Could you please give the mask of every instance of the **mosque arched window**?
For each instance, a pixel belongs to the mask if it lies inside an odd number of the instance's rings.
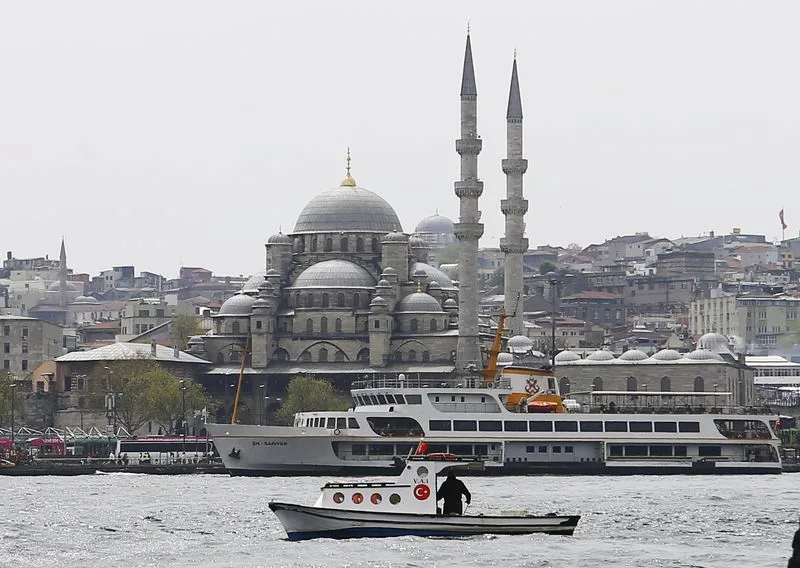
[[[408,351],[407,358],[408,361],[416,361],[416,351],[412,349]]]
[[[358,293],[354,293],[353,298],[353,307],[357,310],[360,306],[360,296]]]
[[[428,362],[430,359],[430,355],[429,351],[424,351],[422,354],[422,361],[424,362]]]
[[[296,293],[295,296],[295,307],[301,307],[301,295],[300,293]]]
[[[626,386],[626,390],[630,392],[633,392],[638,390],[638,382],[636,378],[632,376],[627,377]]]
[[[438,326],[437,321],[436,319],[431,319],[430,322],[430,330],[433,331],[437,331]]]
[[[313,320],[311,319],[307,319],[306,322],[306,332],[308,333],[312,333],[313,331]]]
[[[665,376],[661,378],[660,383],[660,390],[663,392],[670,392],[671,390],[671,381],[670,377],[666,376]]]
[[[231,326],[232,333],[235,334],[239,334],[240,332],[240,322],[236,321],[234,321]]]
[[[362,348],[358,353],[356,357],[357,362],[358,361],[368,361],[369,359],[369,349],[367,348]]]
[[[347,252],[349,251],[349,247],[348,238],[346,237],[342,237],[340,243],[340,248],[341,252]]]
[[[224,355],[222,352],[218,352],[220,353],[217,353],[216,360],[218,364],[224,364],[225,362]]]
[[[275,350],[272,357],[273,361],[289,361],[289,353],[284,349],[280,348]]]
[[[364,250],[364,242],[363,238],[359,237],[358,237],[356,241],[356,251],[359,252],[363,252]]]
[[[337,362],[341,362],[345,361],[345,355],[343,351],[337,351],[335,355],[335,361]]]
[[[403,360],[402,356],[402,352],[398,350],[398,351],[395,352],[393,358],[396,361],[401,361]]]
[[[380,321],[376,319],[374,322],[374,328],[376,329],[380,329]]]
[[[332,238],[326,238],[325,241],[324,251],[327,252],[331,252],[333,248],[332,242]]]
[[[318,358],[319,362],[327,362],[328,360],[328,351],[327,349],[323,347],[324,348],[320,348],[318,354]]]
[[[320,321],[320,331],[324,333],[327,332],[327,325],[328,321],[326,317],[323,316]]]
[[[603,389],[603,378],[598,376],[593,379],[592,384],[592,390],[597,391],[602,391]]]
[[[562,377],[559,381],[559,387],[561,395],[569,394],[571,385],[570,384],[570,380],[566,377]]]
[[[301,361],[306,362],[311,362],[311,353],[307,351],[306,351],[301,354],[300,359]]]
[[[699,376],[697,376],[694,380],[694,391],[697,392],[704,392],[705,390],[703,377]]]
[[[311,252],[317,252],[317,239],[316,235],[311,237],[311,241],[310,248]]]
[[[336,318],[335,323],[335,332],[340,333],[342,332],[342,321],[340,318]]]
[[[306,296],[306,307],[310,308],[314,306],[314,297],[312,293],[308,293]]]
[[[372,252],[378,252],[379,250],[379,243],[377,238],[372,238],[371,244],[371,248]]]
[[[323,293],[322,296],[322,307],[326,308],[329,307],[329,294],[327,293]]]
[[[417,319],[412,319],[410,322],[410,331],[415,332],[418,330],[418,323]]]
[[[345,297],[344,293],[339,292],[341,293],[338,293],[336,299],[336,303],[337,307],[345,307]]]
[[[298,250],[299,253],[305,252],[305,239],[304,237],[300,237],[296,242],[297,242],[297,246]],[[313,245],[313,240],[312,243]]]

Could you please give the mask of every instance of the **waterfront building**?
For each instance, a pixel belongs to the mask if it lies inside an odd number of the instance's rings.
[[[34,369],[42,363],[53,359],[64,354],[64,331],[62,327],[47,321],[29,317],[6,315],[0,317],[0,344],[2,344],[0,372],[10,373],[16,380],[23,380],[29,378]]]

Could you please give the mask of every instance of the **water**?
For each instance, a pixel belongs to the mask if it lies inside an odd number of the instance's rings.
[[[286,541],[281,525],[266,506],[270,499],[312,504],[325,478],[233,478],[217,475],[153,476],[130,474],[97,475],[69,478],[47,477],[0,477],[0,567],[98,566],[287,567],[381,567],[434,568],[455,566],[508,567],[785,567],[800,508],[800,474],[773,476],[558,477],[470,478],[466,481],[474,496],[469,511],[487,513],[524,508],[537,513],[579,513],[583,516],[573,537],[539,535],[432,539],[409,537],[387,539],[321,540],[296,543]]]

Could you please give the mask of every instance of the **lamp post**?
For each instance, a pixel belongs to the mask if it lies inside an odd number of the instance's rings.
[[[555,360],[556,352],[556,301],[558,293],[558,287],[565,282],[565,279],[574,277],[570,274],[566,274],[560,277],[557,272],[549,272],[545,275],[551,287],[552,302],[551,319],[551,353],[552,369],[554,373],[556,364]]]
[[[264,400],[265,384],[261,384],[259,388],[260,389],[259,402],[259,425],[263,425],[262,423],[262,419],[264,407]]]
[[[186,389],[185,380],[180,380],[181,387],[182,409],[181,419],[182,437],[182,457],[185,458],[186,429],[185,412],[185,395]]]
[[[17,385],[12,381],[10,385],[11,403],[11,451],[13,455],[15,447],[15,390]]]

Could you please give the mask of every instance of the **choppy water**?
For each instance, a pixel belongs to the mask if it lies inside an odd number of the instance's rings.
[[[541,535],[430,539],[416,537],[287,543],[282,527],[266,506],[270,499],[312,503],[324,478],[233,478],[218,475],[152,476],[129,474],[98,475],[69,478],[0,478],[0,567],[95,566],[252,566],[409,567],[432,568],[456,566],[507,567],[785,567],[800,508],[800,473],[777,476],[565,477],[471,478],[466,480],[474,495],[470,513],[526,508],[533,512],[581,513],[582,519],[573,538]]]

